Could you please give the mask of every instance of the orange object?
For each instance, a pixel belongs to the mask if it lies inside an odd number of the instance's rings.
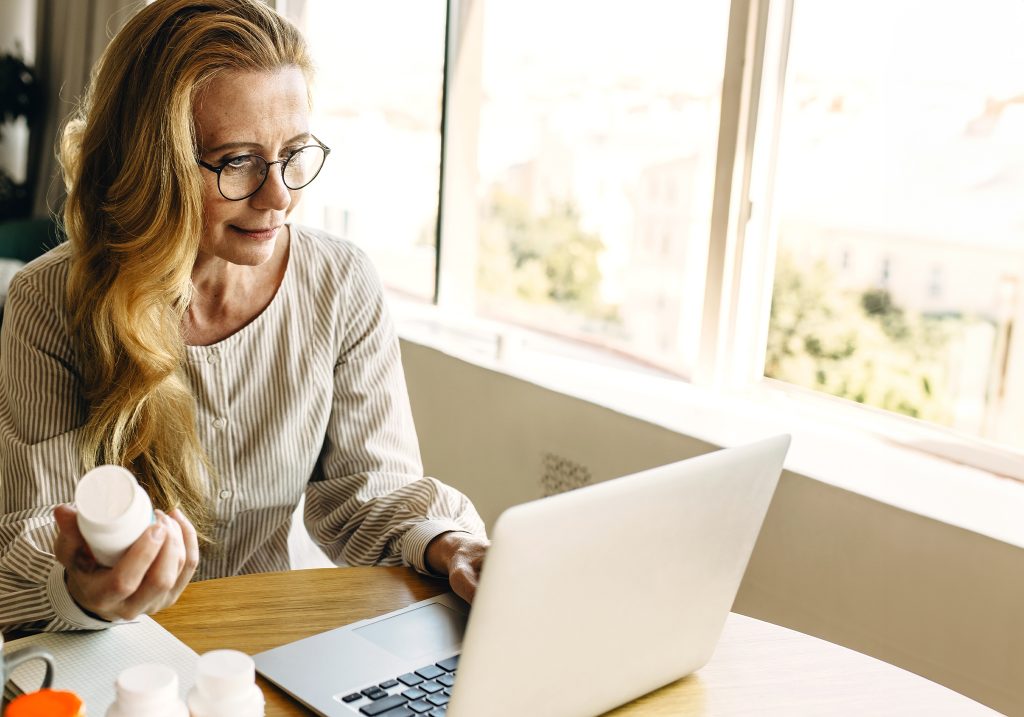
[[[11,701],[4,712],[4,717],[86,717],[85,707],[81,699],[75,694],[71,692],[47,689],[43,689],[38,691],[22,695]]]

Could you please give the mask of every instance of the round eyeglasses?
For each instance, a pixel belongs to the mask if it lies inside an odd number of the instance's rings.
[[[258,192],[265,182],[272,165],[280,164],[283,182],[288,189],[297,190],[303,188],[314,180],[324,165],[327,156],[331,150],[314,136],[310,135],[316,143],[298,148],[287,158],[270,162],[258,155],[246,154],[237,156],[215,166],[198,159],[199,166],[218,174],[218,189],[224,198],[233,201],[243,200]]]

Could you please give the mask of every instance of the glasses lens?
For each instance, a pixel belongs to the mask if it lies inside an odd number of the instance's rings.
[[[255,192],[262,182],[267,170],[267,163],[260,157],[253,155],[245,155],[233,159],[223,166],[219,178],[219,187],[222,194],[229,199],[241,199]]]
[[[293,154],[284,165],[283,171],[285,185],[292,189],[299,189],[310,183],[318,174],[324,163],[326,155],[321,147],[313,145],[304,147]]]

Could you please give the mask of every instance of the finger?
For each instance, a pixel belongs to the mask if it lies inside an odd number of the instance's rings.
[[[454,570],[450,576],[449,580],[452,590],[467,602],[471,604],[476,594],[477,584],[476,575],[474,571],[459,567]]]
[[[64,504],[56,507],[53,513],[58,530],[54,548],[56,560],[67,568],[73,565],[76,551],[84,541],[78,529],[75,509],[69,505]]]
[[[147,528],[110,571],[107,575],[102,589],[107,600],[120,604],[136,593],[155,559],[159,554],[166,540],[167,534],[166,527],[158,521]]]
[[[88,545],[78,526],[77,519],[77,511],[72,505],[58,505],[54,510],[54,517],[58,527],[58,533],[54,546],[54,553],[57,560],[68,569],[76,569],[86,572],[90,572],[96,568],[97,564],[91,550]]]
[[[158,513],[158,522],[163,525],[167,536],[159,552],[147,571],[137,590],[123,601],[121,612],[123,618],[131,619],[140,614],[153,612],[167,604],[169,594],[175,586],[184,558],[184,549],[177,524],[164,514]]]
[[[185,559],[185,550],[183,534],[181,524],[170,516],[162,511],[158,511],[159,516],[168,532],[168,536],[167,541],[174,544],[175,549],[179,559],[175,573],[177,574],[182,569]]]
[[[190,581],[198,565],[200,555],[197,534],[195,528],[180,509],[175,509],[169,516],[179,523],[182,532],[185,552],[185,561],[174,589],[174,600],[178,597]]]

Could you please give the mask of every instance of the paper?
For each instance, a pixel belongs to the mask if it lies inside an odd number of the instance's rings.
[[[142,663],[160,663],[170,667],[178,673],[180,693],[183,699],[193,684],[198,658],[197,654],[148,616],[141,616],[135,621],[99,631],[36,634],[8,642],[4,646],[5,654],[29,645],[37,645],[54,655],[56,663],[53,688],[73,691],[84,701],[89,716],[103,716],[115,699],[115,680],[123,669]],[[44,673],[44,664],[35,660],[20,666],[11,672],[10,680],[20,693],[40,688]]]

